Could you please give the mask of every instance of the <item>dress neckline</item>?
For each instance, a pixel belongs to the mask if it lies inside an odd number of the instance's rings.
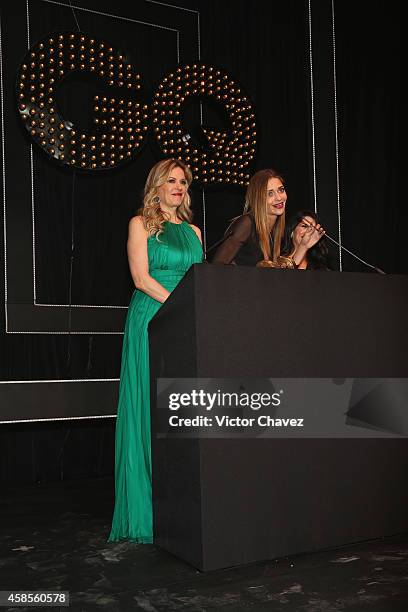
[[[183,224],[184,222],[183,220],[179,223],[172,222],[168,220],[167,219],[166,223],[170,223],[168,224],[178,226]]]

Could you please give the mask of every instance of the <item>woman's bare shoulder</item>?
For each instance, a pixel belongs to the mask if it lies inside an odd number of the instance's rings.
[[[129,225],[144,225],[142,215],[136,215],[132,217],[131,217],[129,221]]]
[[[144,220],[142,215],[134,215],[129,221],[129,229],[139,229],[139,231],[142,227],[146,232],[145,227]]]
[[[201,231],[199,227],[193,224],[189,224],[190,226],[197,235],[201,242]]]
[[[134,236],[135,237],[144,237],[148,235],[148,231],[146,230],[143,218],[141,215],[136,215],[129,220],[128,231],[130,237]]]

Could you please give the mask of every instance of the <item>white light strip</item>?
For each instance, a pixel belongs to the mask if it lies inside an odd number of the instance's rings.
[[[201,13],[197,12],[197,27],[198,47],[198,59],[200,62],[201,58],[201,35],[200,18],[200,14]]]
[[[202,190],[202,201],[203,221],[203,237],[202,235],[203,243],[203,248],[205,254],[206,252],[207,247],[206,228],[206,208],[205,195],[205,191],[203,187]]]
[[[71,9],[71,8],[94,14],[102,15],[103,16],[126,21],[140,24],[158,28],[164,30],[178,32],[178,29],[168,27],[153,23],[138,20],[126,17],[103,12],[82,7],[75,5],[66,4],[55,0],[42,0],[40,1],[52,4],[62,6],[66,8]]]
[[[7,331],[8,334],[21,334],[44,335],[70,335],[68,334],[75,335],[123,335],[124,332],[99,331],[42,331],[22,330],[17,331]]]
[[[156,4],[164,6],[171,8],[180,10],[193,13],[198,13],[198,11],[196,10],[178,6],[166,3],[155,0],[144,0],[149,3]]]
[[[34,145],[30,144],[30,165],[31,187],[31,198],[32,220],[32,246],[33,268],[33,303],[36,304],[36,259],[35,236],[35,217],[34,194],[34,177],[33,146]],[[27,39],[28,51],[31,45],[30,40],[30,17],[29,0],[26,0],[26,19],[27,35]]]
[[[155,0],[146,0],[144,1],[153,4],[155,4],[183,11],[193,13],[197,15],[197,31],[198,53],[198,60],[201,61],[201,45],[200,22],[200,12],[197,10],[191,9],[170,4],[162,2]]]
[[[313,175],[314,210],[317,215],[318,210],[317,203],[316,169],[315,144],[315,133],[314,110],[314,92],[313,69],[312,35],[312,27],[311,4],[311,0],[309,0],[308,5],[309,36],[309,52],[310,74],[311,109],[312,138],[312,153]]]
[[[5,381],[0,381],[0,385],[5,384],[36,384],[41,383],[39,384],[62,383],[73,383],[96,382],[117,382],[121,379],[117,378],[109,378],[107,379],[62,379],[56,380],[58,379],[46,380],[27,380]]]
[[[127,310],[129,306],[123,306],[101,305],[97,305],[75,304],[58,304],[42,303],[34,302],[34,305],[40,307],[50,307],[57,308],[55,307],[72,308],[98,308],[119,309],[123,309]]]
[[[31,45],[30,40],[30,27],[29,8],[29,0],[26,0],[26,13],[27,33],[27,49],[29,50]]]
[[[332,29],[333,51],[333,72],[334,94],[334,108],[335,130],[335,140],[336,162],[336,177],[337,199],[338,230],[339,254],[339,270],[342,271],[342,249],[341,220],[340,197],[340,188],[339,165],[338,129],[337,100],[336,62],[336,51],[335,28],[335,15],[334,0],[332,0]]]
[[[2,171],[3,193],[3,230],[5,267],[4,271],[5,309],[5,328],[6,334],[8,329],[8,322],[7,301],[8,297],[7,288],[7,243],[6,220],[6,183],[5,160],[5,139],[4,116],[4,103],[3,80],[3,66],[2,43],[2,39],[1,16],[0,17],[0,99],[1,121],[2,145]]]
[[[65,417],[58,418],[30,419],[0,421],[0,424],[18,424],[23,423],[44,422],[67,421],[76,420],[96,419],[111,418],[116,418],[118,415],[97,415],[97,416]]]
[[[202,204],[203,226],[203,232],[202,236],[203,246],[204,253],[206,253],[206,212],[205,191],[203,187],[202,190]],[[203,105],[201,99],[199,104],[200,112],[200,126],[203,126]]]
[[[35,213],[34,190],[34,171],[33,150],[33,146],[34,145],[30,144],[30,158],[31,180],[31,198],[32,220],[32,246],[33,268],[33,302],[35,306],[37,298],[36,291],[36,253],[35,230]]]

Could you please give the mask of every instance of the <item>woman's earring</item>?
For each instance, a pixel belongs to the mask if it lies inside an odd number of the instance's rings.
[[[290,237],[293,241],[293,230],[290,235]]]
[[[160,198],[158,195],[154,197],[153,200],[153,201],[155,204],[159,204],[160,202]]]

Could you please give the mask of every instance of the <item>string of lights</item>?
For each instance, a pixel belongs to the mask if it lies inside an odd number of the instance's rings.
[[[82,32],[68,32],[51,35],[35,44],[29,51],[20,67],[17,82],[18,107],[20,116],[31,137],[52,159],[77,169],[92,171],[114,168],[130,159],[140,150],[146,139],[149,128],[150,112],[148,104],[141,99],[142,82],[141,77],[125,57],[106,42],[99,41]],[[246,185],[249,180],[249,168],[255,157],[257,140],[257,126],[253,105],[238,83],[222,70],[200,63],[180,66],[163,78],[154,94],[151,112],[154,136],[163,154],[183,160],[191,168],[195,181],[203,185],[220,184]],[[75,70],[96,75],[108,88],[112,88],[112,96],[96,94],[93,98],[93,127],[89,132],[81,131],[70,121],[63,117],[56,103],[55,94],[60,83]],[[204,142],[197,143],[182,127],[185,107],[195,99],[208,99],[221,106],[229,124],[222,130],[201,126]],[[126,91],[126,96],[120,96],[120,90]]]
[[[188,164],[192,169],[194,180],[202,184],[221,183],[229,183],[244,186],[249,182],[248,168],[255,156],[257,135],[255,114],[251,102],[244,94],[241,87],[224,72],[213,67],[201,63],[180,67],[165,77],[154,95],[152,115],[155,136],[164,154],[174,156]],[[228,130],[219,131],[202,126],[209,147],[194,145],[189,134],[185,134],[182,127],[183,107],[194,98],[207,98],[212,99],[222,105],[226,112],[230,125]]]
[[[122,88],[128,92],[137,93],[141,90],[141,78],[121,54],[108,44],[80,32],[74,33],[59,33],[37,43],[29,52],[20,69],[17,82],[20,116],[33,139],[55,160],[83,170],[93,170],[117,167],[143,145],[148,129],[148,108],[146,104],[122,99],[94,96],[94,130],[90,133],[78,131],[73,124],[62,117],[55,102],[55,91],[63,79],[75,70],[93,72],[112,88]]]

